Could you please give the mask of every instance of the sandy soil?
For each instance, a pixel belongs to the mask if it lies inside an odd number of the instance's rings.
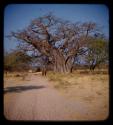
[[[105,82],[103,78],[103,83],[95,82],[97,83],[91,81],[86,77],[81,77],[78,82],[76,80],[76,84],[70,86],[69,89],[64,90],[60,91],[54,88],[53,83],[48,80],[47,78],[43,77],[39,74],[30,73],[28,74],[24,74],[25,78],[21,77],[14,77],[14,75],[6,76],[4,78],[4,115],[6,119],[11,120],[103,120],[107,118],[109,113],[109,86],[109,82]],[[84,81],[80,83],[79,82],[79,81]],[[90,81],[86,83],[85,81]]]

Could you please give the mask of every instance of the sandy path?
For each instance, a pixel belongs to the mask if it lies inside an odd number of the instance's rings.
[[[30,78],[30,82],[29,80],[26,85],[25,83],[20,86],[24,88],[24,89],[23,91],[20,91],[17,88],[18,93],[13,92],[7,93],[5,95],[9,94],[11,96],[9,100],[6,103],[5,101],[4,109],[4,113],[6,118],[10,120],[76,120],[86,119],[86,121],[88,117],[89,121],[91,118],[92,120],[94,116],[89,116],[87,117],[89,111],[88,111],[89,109],[85,103],[77,101],[70,101],[60,94],[57,90],[53,88],[47,79],[39,75],[32,75],[28,78]],[[27,90],[28,91],[24,91],[25,90]]]

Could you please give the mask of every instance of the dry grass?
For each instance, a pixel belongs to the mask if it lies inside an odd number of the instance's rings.
[[[96,70],[95,72],[90,72],[86,70],[85,71],[83,70],[77,70],[70,74],[70,73],[65,74],[50,72],[47,74],[47,78],[48,77],[50,81],[54,82],[54,84],[53,84],[55,88],[57,88],[62,89],[67,88],[67,89],[73,86],[79,85],[81,89],[82,87],[83,89],[83,84],[87,84],[88,82],[88,84],[93,83],[90,85],[92,85],[98,82],[101,83],[107,82],[108,84],[109,80],[108,76],[108,71],[100,71],[100,72]]]
[[[50,83],[64,96],[72,101],[77,101],[86,103],[87,107],[87,108],[89,111],[88,116],[92,115],[91,116],[97,119],[105,119],[108,117],[109,111],[109,78],[108,71],[104,71],[98,72],[100,71],[96,71],[93,73],[91,73],[87,71],[77,70],[79,71],[74,71],[74,73],[70,74],[61,74],[49,72],[48,75],[49,80],[53,82]],[[99,73],[96,73],[97,72]]]
[[[22,86],[25,82],[26,83],[30,80],[30,76],[31,77],[29,73],[25,72],[11,72],[13,73],[8,72],[10,73],[4,74],[4,88],[7,87],[15,86],[18,85],[22,84]]]

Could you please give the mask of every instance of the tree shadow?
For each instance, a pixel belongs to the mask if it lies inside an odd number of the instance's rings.
[[[18,93],[29,90],[36,89],[41,89],[46,87],[44,86],[35,86],[29,85],[31,86],[20,86],[10,87],[6,87],[4,90],[4,94],[9,93]]]

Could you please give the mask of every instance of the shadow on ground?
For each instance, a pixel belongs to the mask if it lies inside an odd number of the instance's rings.
[[[6,87],[4,90],[4,94],[9,93],[20,93],[20,92],[34,89],[41,89],[46,87],[44,86],[35,86],[29,85],[31,86],[20,86],[10,87]]]

